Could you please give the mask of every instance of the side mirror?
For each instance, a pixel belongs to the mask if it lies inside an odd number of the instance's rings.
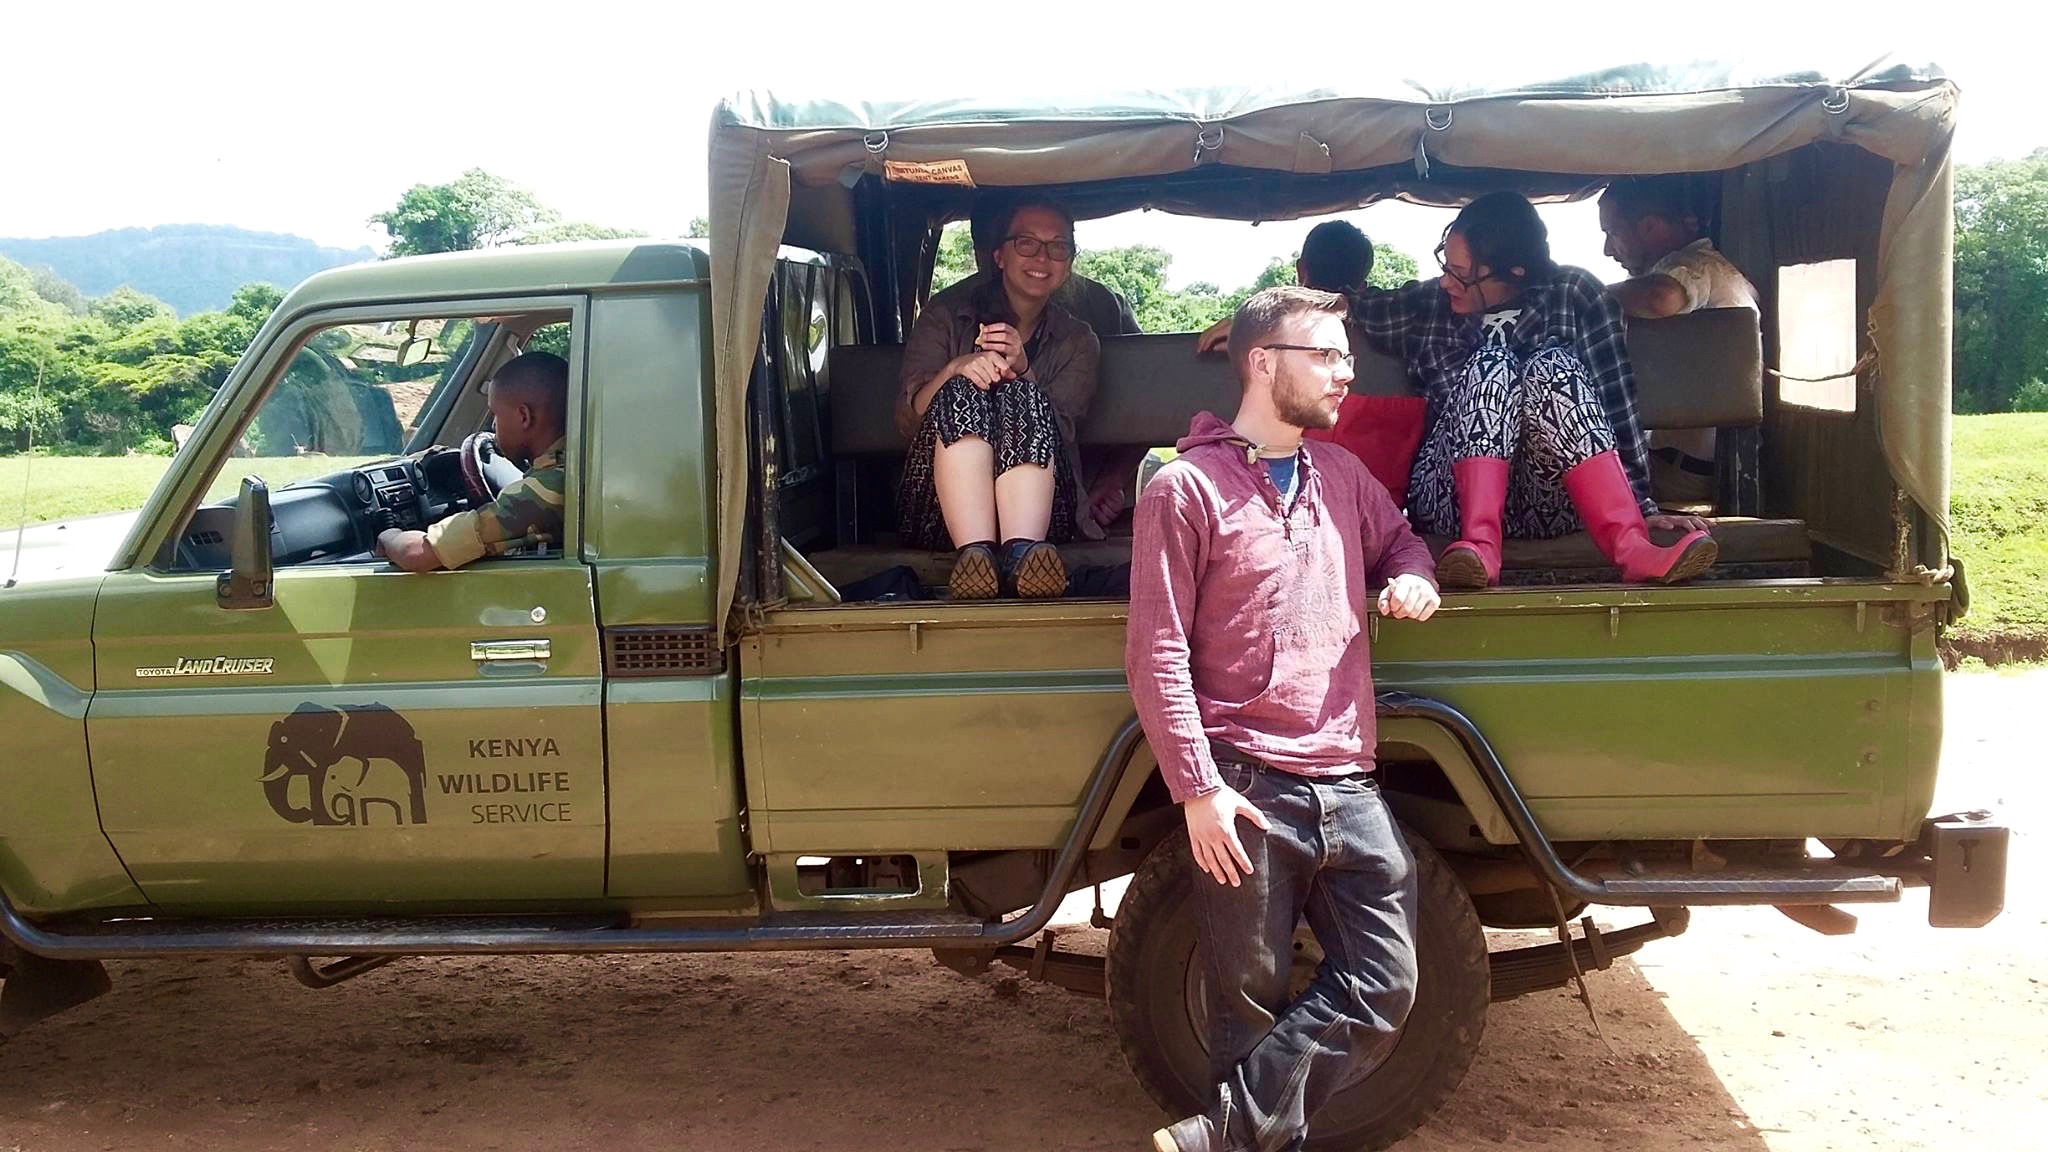
[[[232,568],[218,575],[216,585],[217,603],[224,609],[240,610],[268,608],[273,604],[273,563],[271,547],[271,508],[268,488],[263,480],[253,475],[242,479],[232,530],[231,550]]]

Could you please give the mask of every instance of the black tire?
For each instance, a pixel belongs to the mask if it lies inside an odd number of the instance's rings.
[[[1486,937],[1468,896],[1436,850],[1410,834],[1419,880],[1417,998],[1396,1045],[1383,1063],[1332,1099],[1311,1121],[1310,1152],[1357,1152],[1388,1147],[1423,1123],[1459,1085],[1479,1048],[1491,994]],[[1108,999],[1112,1020],[1128,1064],[1149,1095],[1174,1119],[1203,1110],[1211,1093],[1209,1059],[1192,1006],[1199,994],[1196,920],[1192,905],[1196,872],[1184,829],[1155,846],[1134,876],[1116,914],[1107,949]],[[1297,937],[1297,953],[1312,939],[1304,929]],[[1297,967],[1296,989],[1306,981]]]

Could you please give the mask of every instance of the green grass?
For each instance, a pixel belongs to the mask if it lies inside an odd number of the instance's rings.
[[[1956,417],[1953,443],[1952,552],[1963,559],[1972,600],[1970,612],[1958,625],[1953,637],[1962,651],[2037,653],[2048,643],[2048,412]]]
[[[71,519],[140,508],[172,461],[169,457],[140,455],[116,457],[54,456],[46,457],[0,456],[0,530],[22,524],[24,480],[28,481],[27,524]],[[209,500],[232,496],[244,474],[258,474],[274,487],[298,480],[347,469],[370,458],[310,456],[302,457],[230,459],[208,491]]]

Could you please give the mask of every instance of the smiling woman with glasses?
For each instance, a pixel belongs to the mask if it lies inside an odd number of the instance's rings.
[[[1445,588],[1483,588],[1498,581],[1503,537],[1546,538],[1586,530],[1627,581],[1678,582],[1703,573],[1716,559],[1717,547],[1698,521],[1660,516],[1650,493],[1646,441],[1635,412],[1635,391],[1620,307],[1591,273],[1552,261],[1545,227],[1531,201],[1513,192],[1478,196],[1450,223],[1435,254],[1442,276],[1397,290],[1366,289],[1354,295],[1352,315],[1373,345],[1401,356],[1428,396],[1427,431],[1411,476],[1408,514],[1420,531],[1456,537],[1439,560],[1438,579]],[[1690,529],[1675,545],[1659,548],[1647,536],[1651,523]]]
[[[1100,348],[1095,331],[1051,299],[1068,280],[1075,252],[1073,216],[1056,204],[1026,201],[1009,208],[992,253],[994,273],[964,299],[928,301],[905,343],[897,411],[897,426],[911,442],[898,495],[899,532],[918,546],[956,552],[948,589],[951,599],[1048,598],[1064,595],[1067,575],[1056,545],[1082,535],[1101,535],[1081,494],[1075,423],[1094,397]]]

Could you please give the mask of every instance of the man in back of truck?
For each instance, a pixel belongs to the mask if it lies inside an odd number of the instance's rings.
[[[1706,237],[1685,177],[1626,177],[1611,184],[1600,200],[1599,218],[1607,239],[1604,253],[1627,269],[1632,277],[1609,289],[1630,317],[1661,318],[1708,308],[1758,308],[1757,292],[1748,280]],[[1715,499],[1715,429],[1656,431],[1649,436],[1652,492],[1661,501],[1704,504]]]

